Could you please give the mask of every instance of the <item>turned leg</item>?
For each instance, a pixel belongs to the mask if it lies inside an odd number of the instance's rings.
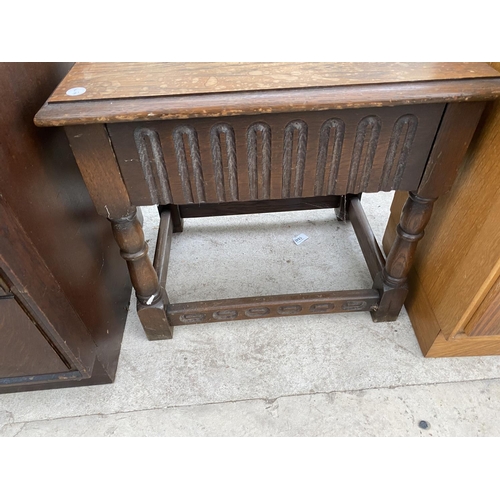
[[[144,239],[144,234],[135,209],[132,214],[118,219],[110,219],[115,239],[120,248],[122,257],[126,260],[133,286],[136,292],[137,300],[137,311],[143,327],[149,340],[171,339],[173,328],[167,320],[166,307],[166,295],[159,283],[157,275],[148,255],[148,247]]]
[[[435,198],[424,198],[411,192],[403,208],[400,221],[397,227],[397,236],[391,248],[384,269],[375,276],[373,288],[379,291],[381,298],[378,307],[372,311],[372,319],[376,322],[393,321],[397,319],[406,297],[408,291],[407,284],[407,276],[413,262],[415,252],[418,242],[424,236],[424,229],[430,218]]]

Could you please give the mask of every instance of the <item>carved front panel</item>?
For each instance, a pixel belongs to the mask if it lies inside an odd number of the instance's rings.
[[[108,128],[125,183],[134,204],[142,205],[174,203],[178,204],[294,198],[396,190],[417,189],[444,107],[440,104],[327,111],[307,113],[291,113],[184,120],[110,124]]]

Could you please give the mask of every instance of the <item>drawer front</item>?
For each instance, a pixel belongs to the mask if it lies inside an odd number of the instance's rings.
[[[12,296],[5,296],[0,299],[0,378],[10,378],[68,372],[68,368],[28,316]]]
[[[124,180],[133,203],[137,205],[197,203],[295,198],[369,192],[417,189],[444,109],[444,104],[423,105],[312,112],[148,122],[109,124],[108,129]]]

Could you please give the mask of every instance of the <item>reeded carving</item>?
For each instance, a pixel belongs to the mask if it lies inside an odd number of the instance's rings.
[[[370,191],[402,189],[406,166],[415,148],[419,118],[413,114],[392,114],[388,117],[380,110],[380,116],[373,114],[362,116],[358,121],[325,114],[320,127],[308,123],[307,116],[283,122],[281,117],[275,121],[270,116],[265,121],[249,121],[244,130],[236,129],[240,125],[229,118],[224,122],[215,123],[207,130],[188,123],[173,128],[172,135],[179,178],[171,164],[166,165],[161,140],[166,143],[167,139],[152,128],[138,128],[135,132],[135,139],[144,176],[153,203],[177,203],[229,202],[236,201],[299,198],[303,196],[326,196],[352,194]],[[238,175],[238,161],[246,163],[248,170],[248,187],[238,182],[246,183],[246,173]],[[279,187],[279,178],[272,180],[281,167],[281,191]],[[277,144],[275,138],[283,133],[283,144]],[[212,167],[201,163],[210,161],[211,156]],[[241,138],[242,144],[236,144],[236,137]],[[313,151],[307,152],[314,145]]]
[[[212,126],[210,133],[210,138],[213,166],[214,167],[216,191],[219,203],[226,201],[222,152],[220,135],[224,133],[225,139],[226,150],[227,156],[227,166],[229,187],[230,201],[235,201],[239,200],[238,191],[237,162],[236,149],[236,144],[234,131],[231,125],[223,123]]]
[[[175,151],[182,188],[185,200],[189,203],[194,203],[194,200],[187,159],[186,155],[185,140],[184,138],[187,137],[193,174],[196,191],[197,199],[199,203],[206,201],[203,172],[197,133],[193,126],[186,125],[175,128],[172,133]]]
[[[134,133],[134,138],[145,180],[151,195],[151,202],[158,204],[167,204],[172,203],[172,196],[166,167],[159,135],[156,131],[148,128],[137,128]]]
[[[322,126],[320,132],[319,144],[314,192],[315,196],[320,196],[324,194],[330,195],[334,193],[338,176],[343,143],[345,131],[345,125],[343,121],[339,119],[333,118],[326,121]],[[329,147],[331,140],[333,144],[332,158],[328,177],[328,183],[326,193],[324,193],[324,183]]]
[[[282,189],[282,198],[299,197],[302,195],[307,146],[308,128],[307,124],[301,120],[295,120],[288,123],[284,132],[283,158]],[[295,173],[295,179],[293,192],[291,188],[293,165],[292,167],[293,156],[294,136],[298,135],[297,142]]]
[[[261,199],[270,199],[271,163],[271,127],[267,124],[263,122],[259,122],[251,125],[247,130],[247,156],[249,179],[249,185],[250,199],[254,200]],[[258,180],[258,156],[257,141],[258,133],[260,133],[261,139],[262,175],[261,180],[260,191]]]
[[[379,187],[380,190],[385,190],[398,189],[400,185],[406,165],[407,160],[414,140],[418,124],[418,118],[414,115],[408,114],[402,116],[395,122],[386,157]],[[394,170],[394,165],[396,165],[395,175],[392,177]],[[392,184],[388,181],[393,177]]]
[[[355,141],[352,155],[347,188],[347,193],[353,193],[362,192],[367,188],[380,133],[381,127],[381,121],[379,117],[372,115],[364,118],[360,121],[357,127]],[[360,165],[362,169],[360,186],[357,190],[357,182]]]

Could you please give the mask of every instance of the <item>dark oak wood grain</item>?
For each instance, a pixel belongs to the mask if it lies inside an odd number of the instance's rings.
[[[359,198],[354,197],[350,200],[349,209],[349,219],[351,222],[359,243],[373,280],[377,274],[381,272],[385,265],[385,259],[374,235],[362,206]]]
[[[90,378],[95,360],[95,346],[89,333],[81,319],[75,312],[60,286],[31,242],[10,208],[6,205],[4,200],[0,197],[0,266],[12,292],[23,307],[30,309],[34,318],[67,362],[81,373],[84,378]]]
[[[368,311],[378,303],[379,295],[374,289],[363,290],[323,292],[252,297],[172,304],[168,306],[168,316],[172,325],[180,325],[261,318],[291,316],[309,314],[343,313],[350,312]]]
[[[95,207],[99,214],[108,218],[116,218],[125,217],[133,211],[128,194],[123,182],[105,127],[98,125],[82,126],[66,127],[66,132],[73,152]],[[107,186],[104,192],[101,186]]]
[[[194,120],[154,122],[146,124],[110,124],[108,128],[118,163],[133,205],[242,202],[259,199],[281,199],[333,195],[349,193],[387,191],[394,189],[410,190],[418,187],[444,107],[434,104],[423,106],[405,106],[380,109],[344,110],[297,114],[293,113],[235,117],[222,120],[210,118]]]
[[[166,316],[166,296],[159,283],[157,274],[148,256],[148,246],[145,240],[142,228],[135,211],[129,215],[118,219],[110,219],[115,239],[120,249],[120,253],[127,263],[131,280],[137,296],[137,311],[149,340],[156,340],[166,338],[171,338],[172,334]]]
[[[168,266],[171,247],[173,228],[173,223],[170,210],[168,209],[160,210],[160,222],[154,258],[153,265],[157,274],[160,286],[165,289],[168,270]]]
[[[424,229],[430,219],[435,199],[421,197],[411,192],[401,212],[400,221],[396,229],[396,238],[388,254],[384,268],[376,275],[373,286],[381,292],[381,300],[376,310],[372,312],[373,321],[393,321],[397,319],[408,292],[407,281],[408,274],[412,266],[418,242],[424,235]]]
[[[109,383],[114,380],[131,289],[126,265],[120,257],[107,222],[96,214],[63,130],[37,128],[33,123],[33,116],[71,67],[72,63],[0,63],[0,163],[0,196],[5,203],[0,225],[4,231],[13,230],[15,237],[6,240],[5,231],[0,243],[2,250],[11,247],[0,265],[0,288],[12,296],[46,339],[66,360],[65,348],[74,353],[67,355],[67,372],[39,375],[18,372],[19,376],[0,379],[0,393],[70,386]],[[20,364],[43,362],[43,349],[35,353],[39,360],[25,358],[22,353],[9,359]],[[90,377],[84,377],[74,369],[73,356],[92,369]],[[85,332],[79,342],[73,338]],[[0,341],[0,353],[7,348]],[[22,338],[21,330],[14,333]]]
[[[459,168],[464,158],[474,134],[485,106],[485,102],[475,102],[471,103],[448,104],[439,130],[439,134],[431,152],[424,175],[418,189],[418,194],[423,197],[436,198],[450,189],[456,177]]]
[[[336,196],[327,196],[325,197],[317,197],[294,199],[292,198],[284,200],[258,200],[243,202],[211,203],[205,203],[200,205],[192,204],[179,206],[180,213],[183,218],[199,217],[222,216],[245,214],[251,214],[290,211],[310,210],[330,208],[336,208],[340,202],[340,197]]]
[[[0,300],[0,378],[25,376],[26,374],[33,375],[39,375],[53,373],[67,372],[69,367],[47,341],[39,329],[35,325],[31,319],[19,305],[14,298]]]

